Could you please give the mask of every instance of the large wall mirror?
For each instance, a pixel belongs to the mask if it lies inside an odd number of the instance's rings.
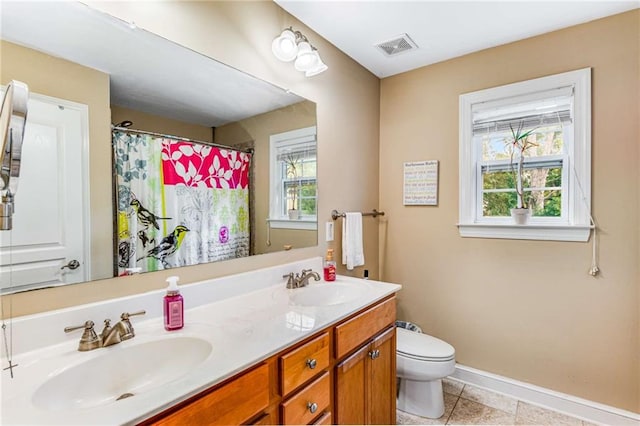
[[[251,157],[245,195],[232,195],[232,202],[248,197],[242,225],[236,219],[239,210],[222,205],[217,194],[207,195],[211,204],[204,207],[221,214],[231,225],[213,225],[185,233],[193,246],[203,245],[208,228],[215,232],[216,247],[199,250],[225,253],[221,260],[317,245],[316,184],[316,104],[118,19],[76,2],[3,2],[1,18],[1,85],[17,79],[30,87],[29,113],[23,149],[23,166],[12,231],[2,231],[0,247],[2,294],[114,277],[124,273],[136,273],[136,261],[151,251],[186,222],[184,217],[153,205],[132,202],[143,198],[139,189],[123,201],[117,197],[122,188],[116,176],[150,176],[158,170],[158,164],[135,157],[139,150],[119,151],[114,136],[130,138],[126,146],[158,139],[190,143],[175,150],[173,157],[219,149],[218,155],[228,161],[227,168],[209,164],[206,168],[218,178],[226,176],[244,153]],[[118,245],[118,234],[144,239],[144,247],[123,261],[122,247]],[[225,249],[218,246],[228,242],[227,233],[242,228],[245,238],[241,249]],[[190,265],[183,258],[156,258],[155,270]],[[122,215],[137,218],[138,228],[123,230]],[[201,171],[186,168],[180,173],[202,177]],[[213,256],[198,258],[205,262],[219,260]],[[131,163],[122,171],[123,159]],[[296,207],[302,214],[289,215]]]

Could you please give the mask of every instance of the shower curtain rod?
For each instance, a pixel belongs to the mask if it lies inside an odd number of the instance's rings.
[[[112,129],[130,133],[144,134],[154,136],[169,138],[178,140],[206,145],[218,148],[227,149],[253,154],[255,149],[251,148],[243,149],[231,146],[224,145],[211,142],[197,140],[181,137],[153,132],[141,130],[132,129],[125,127],[121,127],[113,126]]]

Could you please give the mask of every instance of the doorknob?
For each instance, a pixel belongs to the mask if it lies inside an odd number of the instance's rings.
[[[80,262],[74,259],[74,260],[69,261],[68,263],[60,268],[61,270],[67,268],[71,269],[69,270],[74,270],[78,268],[80,266]]]

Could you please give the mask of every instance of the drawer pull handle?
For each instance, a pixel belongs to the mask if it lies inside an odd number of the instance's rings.
[[[313,414],[317,411],[318,407],[317,403],[308,402],[307,405],[308,410]]]
[[[316,359],[309,359],[306,361],[306,365],[310,368],[308,369],[315,369],[317,365],[317,363]]]
[[[378,358],[380,355],[380,351],[376,349],[377,350],[369,351],[368,355],[372,360]]]

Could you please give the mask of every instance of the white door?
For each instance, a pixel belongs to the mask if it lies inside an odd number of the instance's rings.
[[[90,276],[88,246],[85,239],[88,235],[88,199],[85,192],[88,187],[88,148],[88,107],[84,105],[31,93],[28,105],[28,114],[22,153],[22,162],[18,187],[15,196],[15,210],[12,231],[0,231],[0,289],[2,293],[74,283],[88,280]],[[62,267],[74,260],[80,265],[76,269]]]

